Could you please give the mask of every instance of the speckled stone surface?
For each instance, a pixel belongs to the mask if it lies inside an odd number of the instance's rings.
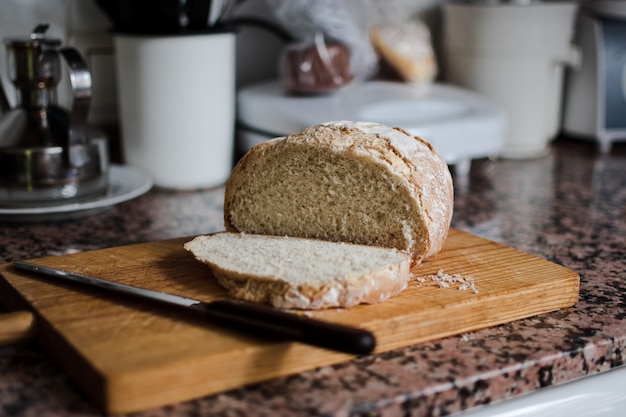
[[[599,155],[593,142],[558,140],[549,156],[535,160],[517,161],[475,160],[468,179],[456,178],[456,192],[454,226],[570,267],[581,275],[581,298],[575,307],[487,329],[365,357],[167,407],[132,414],[138,417],[215,415],[219,416],[442,416],[594,374],[626,363],[626,144],[615,144],[610,155]],[[172,192],[156,191],[88,217],[71,221],[37,224],[0,223],[0,260],[9,261],[217,231],[222,229],[222,189],[194,192]],[[35,344],[18,347],[0,348],[0,416],[94,416],[101,415],[68,377]]]

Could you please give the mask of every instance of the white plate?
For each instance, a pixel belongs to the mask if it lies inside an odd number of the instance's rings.
[[[137,197],[149,191],[153,184],[152,178],[145,172],[137,168],[124,165],[111,165],[109,175],[109,186],[107,192],[89,200],[52,206],[38,207],[0,207],[0,221],[27,222],[70,219],[85,216],[94,212]]]

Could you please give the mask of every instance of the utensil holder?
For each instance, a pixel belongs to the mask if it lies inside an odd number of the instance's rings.
[[[157,187],[172,189],[193,189],[208,188],[220,185],[229,177],[233,161],[234,144],[235,82],[235,33],[228,31],[205,31],[207,32],[163,35],[114,34],[123,155],[126,162],[144,169],[151,174]]]

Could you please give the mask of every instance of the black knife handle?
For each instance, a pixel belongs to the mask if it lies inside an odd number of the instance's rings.
[[[264,331],[266,335],[281,337],[319,347],[351,354],[369,354],[376,348],[376,337],[370,332],[360,328],[333,323],[285,312],[260,305],[248,303],[225,301],[201,302],[190,307],[211,317],[227,321],[233,326],[233,330],[242,330],[249,332],[254,329]]]

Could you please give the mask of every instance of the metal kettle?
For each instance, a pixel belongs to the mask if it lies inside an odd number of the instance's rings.
[[[2,112],[0,119],[0,206],[33,206],[55,204],[64,201],[90,197],[106,190],[108,182],[108,151],[105,137],[94,138],[87,131],[87,120],[91,98],[91,76],[86,63],[75,48],[61,46],[61,40],[46,37],[47,24],[39,24],[27,38],[11,38],[5,40],[8,55],[9,77],[16,89],[18,106],[11,108],[5,92],[0,87],[0,105]],[[56,88],[61,78],[60,57],[65,60],[69,73],[73,96],[72,106],[69,111],[56,104]]]

